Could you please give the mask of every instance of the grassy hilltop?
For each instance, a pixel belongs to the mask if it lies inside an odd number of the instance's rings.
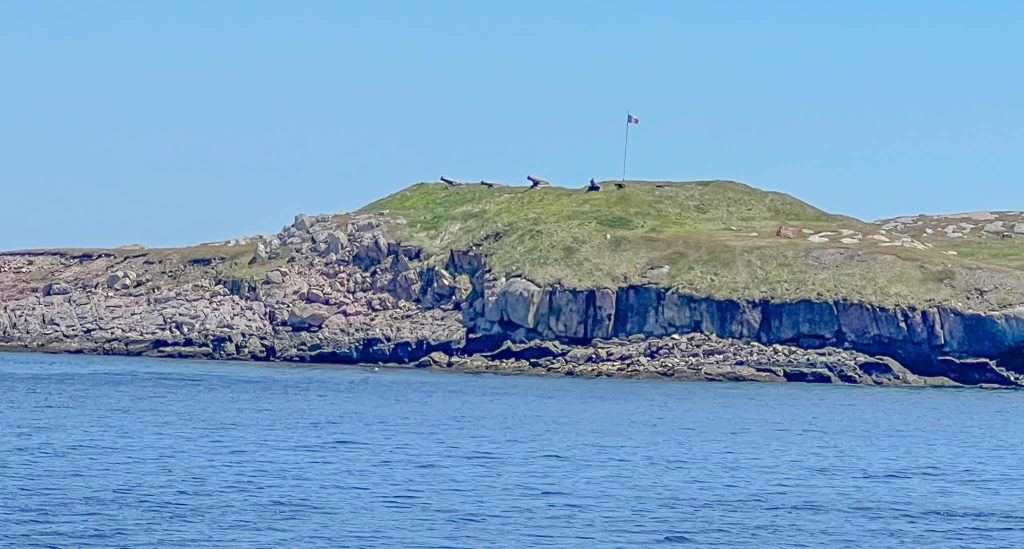
[[[523,275],[539,283],[559,283],[571,287],[611,286],[649,282],[674,286],[694,294],[741,298],[848,298],[884,304],[918,304],[951,303],[982,308],[1002,307],[1024,302],[1024,241],[980,230],[954,239],[940,229],[945,220],[936,218],[867,223],[849,217],[827,213],[783,193],[765,191],[730,181],[679,182],[630,182],[620,191],[607,181],[599,193],[583,189],[465,186],[450,188],[438,183],[419,183],[366,206],[362,211],[388,210],[408,223],[391,227],[396,237],[439,254],[451,248],[472,248],[488,254],[495,275]],[[782,238],[774,234],[780,225],[795,228],[794,238]]]

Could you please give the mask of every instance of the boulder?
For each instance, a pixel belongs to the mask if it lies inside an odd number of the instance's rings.
[[[271,260],[278,259],[282,254],[280,247],[280,241],[275,238],[270,241],[269,245],[269,249],[267,253],[267,259]]]
[[[818,383],[834,383],[836,380],[830,371],[824,370],[801,368],[787,368],[783,370],[783,376],[787,382]]]
[[[353,258],[353,262],[363,270],[367,270],[372,267],[380,264],[386,259],[388,252],[388,244],[386,239],[382,235],[378,234],[367,242],[358,247]]]
[[[265,276],[265,282],[269,284],[273,284],[275,285],[284,283],[284,277],[282,273],[277,270],[268,272]]]
[[[315,218],[304,214],[299,214],[295,216],[295,218],[292,227],[298,231],[303,232],[307,232],[312,226],[315,222]]]
[[[666,265],[659,266],[655,266],[648,268],[644,274],[645,278],[661,278],[667,275],[670,271],[670,267]]]
[[[59,282],[50,282],[43,286],[42,290],[43,296],[54,296],[67,295],[72,292],[72,288],[67,284]]]
[[[457,287],[454,279],[448,272],[443,269],[433,267],[429,267],[421,271],[418,275],[420,282],[420,300],[424,307],[435,307],[449,302],[454,295]]]
[[[795,237],[795,228],[782,226],[779,226],[776,232],[776,236],[783,238],[791,239]]]
[[[123,271],[118,271],[107,276],[105,283],[106,287],[112,290],[116,284],[124,277]]]
[[[257,244],[252,257],[249,262],[250,265],[255,264],[266,262],[268,258],[268,253],[264,244],[261,242]]]
[[[415,301],[419,295],[420,289],[420,280],[416,273],[412,271],[405,271],[394,278],[395,289],[394,294],[397,299],[408,301]]]
[[[993,233],[1002,233],[1007,230],[1005,226],[1003,221],[994,221],[983,226],[983,231]]]
[[[215,286],[211,292],[211,297],[226,297],[231,295],[231,291],[223,285]]]
[[[297,331],[318,328],[324,324],[328,318],[328,314],[318,308],[308,305],[295,305],[289,312],[287,323],[292,329]]]
[[[442,352],[438,351],[434,351],[413,364],[417,368],[435,367],[440,368],[448,367],[450,359],[449,356]]]
[[[857,362],[856,367],[863,373],[874,378],[909,378],[911,374],[904,369],[898,362],[888,357],[870,357]]]
[[[311,288],[305,292],[306,296],[305,298],[308,302],[322,304],[326,303],[326,298],[323,292],[316,288]]]
[[[327,254],[332,254],[340,255],[344,249],[348,247],[349,240],[346,234],[340,231],[332,231],[327,233],[326,243],[327,243]]]

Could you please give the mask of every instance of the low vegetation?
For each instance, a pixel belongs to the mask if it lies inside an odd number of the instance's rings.
[[[573,287],[616,286],[635,283],[655,283],[674,286],[690,293],[720,297],[782,299],[852,299],[892,305],[949,303],[988,308],[1024,303],[1024,240],[1005,239],[979,231],[969,238],[949,239],[942,232],[912,239],[897,230],[883,230],[881,225],[825,212],[785,194],[760,190],[728,180],[693,182],[630,182],[621,190],[606,182],[600,192],[551,187],[531,190],[523,187],[489,189],[478,184],[449,188],[442,184],[419,183],[369,205],[363,211],[386,211],[407,221],[391,228],[397,238],[441,255],[449,249],[471,248],[488,255],[492,271],[499,276],[523,275],[541,284],[555,283]],[[794,239],[775,236],[779,226],[794,227]],[[826,241],[809,241],[814,234],[825,234]]]

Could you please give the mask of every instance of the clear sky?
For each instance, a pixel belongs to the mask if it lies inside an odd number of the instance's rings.
[[[630,178],[681,180],[723,178],[790,193],[825,209],[868,219],[904,214],[982,209],[1024,209],[1024,2],[859,1],[855,2],[287,2],[283,1],[51,2],[0,2],[0,249],[53,246],[180,245],[277,230],[299,212],[348,211],[409,184],[446,175],[475,181],[484,178],[523,183],[526,174],[538,174],[562,186],[583,186],[589,178],[610,179],[620,176],[625,112],[628,108],[642,119],[630,132]]]

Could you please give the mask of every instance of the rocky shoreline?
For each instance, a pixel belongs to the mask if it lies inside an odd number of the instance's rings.
[[[881,385],[1024,385],[1024,370],[1018,358],[1024,336],[1024,312],[976,313],[949,308],[889,309],[854,303],[800,302],[790,303],[746,302],[689,296],[655,286],[586,289],[542,288],[523,278],[497,279],[488,271],[486,257],[461,249],[435,258],[391,238],[389,229],[405,221],[385,213],[301,216],[277,234],[177,250],[35,251],[0,254],[0,349],[159,357],[362,364],[404,364],[443,370],[595,377],[652,377],[683,380],[812,382]]]

